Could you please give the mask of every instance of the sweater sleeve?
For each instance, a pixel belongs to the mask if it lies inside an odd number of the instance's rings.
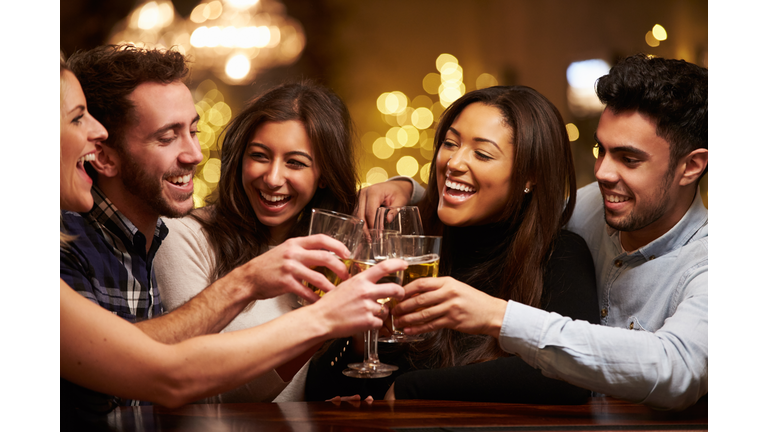
[[[215,261],[212,249],[207,240],[200,224],[189,216],[181,219],[163,219],[170,232],[158,250],[154,262],[155,272],[162,301],[166,311],[172,311],[188,301],[212,283],[210,279]]]
[[[410,371],[403,374],[395,380],[395,395],[397,399],[434,399],[516,403],[577,404],[584,403],[590,395],[590,391],[557,379],[549,378],[517,356],[510,356],[476,364],[439,369]],[[545,273],[544,290],[541,306],[546,310],[553,311],[581,320],[597,323],[599,319],[594,269],[591,256],[584,240],[574,233],[563,231],[556,243]]]

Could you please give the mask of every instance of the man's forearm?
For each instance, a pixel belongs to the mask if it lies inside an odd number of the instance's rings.
[[[223,278],[208,287],[183,305],[169,313],[152,319],[140,322],[135,325],[142,331],[157,341],[170,344],[177,343],[195,336],[220,332],[227,325],[246,307],[250,300],[247,295],[247,291],[231,278]]]

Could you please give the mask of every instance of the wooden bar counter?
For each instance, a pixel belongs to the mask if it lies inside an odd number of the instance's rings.
[[[298,431],[304,432],[345,431],[464,431],[643,431],[708,430],[708,408],[706,397],[692,407],[682,412],[665,412],[610,398],[594,398],[584,405],[566,406],[411,400],[391,402],[301,402],[279,403],[223,404],[210,405],[192,404],[176,409],[170,409],[159,406],[118,408],[99,424],[93,424],[91,430],[130,431]]]

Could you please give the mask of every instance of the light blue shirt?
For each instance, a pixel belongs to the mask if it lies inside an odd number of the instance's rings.
[[[509,301],[500,335],[500,346],[506,351],[517,355],[549,377],[558,378],[597,392],[663,409],[681,409],[693,404],[708,391],[708,213],[698,192],[688,212],[672,229],[656,240],[629,254],[622,250],[617,231],[607,226],[604,220],[602,197],[596,182],[578,190],[576,208],[567,229],[576,232],[586,240],[595,262],[602,325],[594,325]]]

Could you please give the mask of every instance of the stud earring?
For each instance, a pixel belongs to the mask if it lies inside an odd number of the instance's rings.
[[[530,192],[531,191],[527,186],[524,190],[524,194],[525,192],[526,194]]]

